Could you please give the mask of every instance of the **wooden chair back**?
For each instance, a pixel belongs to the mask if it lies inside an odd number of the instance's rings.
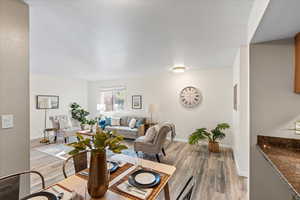
[[[68,162],[72,160],[73,160],[73,162],[75,173],[77,173],[83,170],[88,168],[88,157],[87,155],[89,151],[84,151],[69,157],[68,159],[64,161],[63,168],[63,173],[65,178],[67,178],[68,177],[66,171],[66,167]]]
[[[10,175],[5,177],[1,177],[0,180],[0,199],[14,200],[18,200],[20,199],[19,195],[20,191],[20,184],[21,176],[27,174],[36,174],[41,178],[42,184],[42,189],[45,189],[45,184],[44,177],[39,172],[35,171],[27,171],[23,172]]]

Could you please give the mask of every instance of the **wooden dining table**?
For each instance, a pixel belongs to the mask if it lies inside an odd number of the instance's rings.
[[[129,175],[131,173],[135,171],[137,166],[136,164],[137,158],[121,154],[117,154],[110,158],[111,159],[120,161],[128,163],[127,166],[130,165],[132,166],[126,170],[122,169],[125,165],[119,168],[117,171],[111,174],[111,179],[109,184],[109,188],[105,195],[101,198],[98,199],[102,200],[125,200],[132,199],[136,200],[137,198],[132,197],[121,191],[121,192],[116,190],[116,185],[121,182],[125,180]],[[138,162],[142,168],[152,170],[157,172],[163,174],[160,184],[155,187],[152,192],[146,200],[153,200],[157,198],[160,193],[164,190],[165,200],[170,200],[169,181],[175,173],[176,169],[174,166],[142,159],[141,158]],[[83,178],[80,174],[76,174],[71,176],[55,184],[70,191],[74,191],[79,195],[86,198],[87,190],[87,178]],[[86,200],[91,200],[94,198],[88,198]],[[118,170],[122,171],[122,173],[118,173]],[[116,176],[114,176],[114,173],[119,174]]]

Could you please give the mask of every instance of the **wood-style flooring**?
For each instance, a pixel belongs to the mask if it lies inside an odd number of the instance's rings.
[[[171,199],[175,199],[190,176],[194,175],[196,182],[194,190],[193,200],[247,200],[247,179],[243,177],[239,177],[236,170],[235,163],[232,151],[230,148],[222,148],[221,154],[209,153],[206,145],[192,146],[182,142],[167,143],[165,149],[167,156],[165,157],[161,156],[161,162],[176,166],[177,170],[170,182]],[[31,169],[39,171],[44,175],[47,187],[63,179],[62,166],[63,160],[45,153],[36,150],[34,145],[32,145],[31,152]],[[38,179],[32,177],[32,189],[35,190],[38,186],[40,188]],[[126,141],[126,144],[130,147],[132,147],[132,141]],[[155,157],[147,156],[146,159],[155,160]],[[161,195],[159,199],[163,199],[163,195]],[[72,171],[70,168],[68,171]]]

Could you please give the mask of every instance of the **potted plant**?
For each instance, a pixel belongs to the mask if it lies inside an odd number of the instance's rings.
[[[89,119],[91,120],[87,120],[87,123],[90,127],[90,132],[93,132],[93,127],[97,122],[97,120],[95,119]]]
[[[72,155],[76,154],[82,151],[89,150],[91,151],[91,155],[89,172],[89,176],[87,186],[89,194],[93,198],[99,198],[103,196],[106,192],[108,188],[109,182],[109,177],[107,172],[107,168],[106,151],[108,149],[115,153],[121,153],[122,150],[127,149],[126,145],[120,144],[124,137],[119,136],[112,132],[108,131],[103,131],[98,127],[93,141],[89,138],[84,138],[81,134],[77,133],[77,142],[71,143],[67,145],[75,148],[68,154]]]
[[[223,132],[226,128],[227,129],[231,127],[226,123],[220,123],[222,124],[218,124],[217,127],[211,130],[209,130],[206,128],[202,128],[198,129],[193,133],[189,136],[189,144],[197,144],[202,140],[208,140],[208,147],[210,152],[214,152],[216,153],[220,152],[219,144],[218,140],[219,141],[225,138],[225,133]]]
[[[85,125],[87,122],[87,117],[90,113],[81,107],[80,105],[76,103],[73,103],[70,105],[72,118],[78,121],[79,123],[80,121],[80,126],[83,131],[85,127]]]

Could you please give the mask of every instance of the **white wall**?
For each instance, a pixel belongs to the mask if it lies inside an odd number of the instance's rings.
[[[44,110],[36,110],[36,95],[58,95],[60,103],[59,104],[59,109],[48,110],[48,114],[47,127],[51,127],[51,123],[49,120],[49,116],[57,115],[62,114],[69,114],[69,107],[70,103],[74,102],[78,103],[87,109],[87,81],[83,80],[63,78],[55,76],[42,75],[38,74],[30,74],[30,109],[31,113],[30,120],[31,118],[30,125],[31,125],[30,130],[31,139],[39,138],[43,136],[44,122]]]
[[[2,129],[0,126],[0,177],[3,176],[21,171],[29,170],[30,165],[29,160],[29,8],[23,1],[17,0],[0,0],[0,115],[11,114],[14,116],[14,127],[9,129]],[[29,189],[29,178],[28,181],[25,185],[28,193]]]
[[[176,124],[177,134],[177,139],[186,140],[191,133],[197,128],[205,127],[212,128],[218,123],[223,122],[227,122],[231,124],[232,120],[233,93],[232,90],[232,68],[220,68],[218,69],[206,69],[194,71],[188,71],[182,74],[177,74],[169,73],[153,75],[136,79],[119,80],[111,81],[103,81],[89,82],[89,99],[88,97],[89,110],[95,115],[97,114],[96,107],[99,99],[100,89],[104,87],[125,86],[127,89],[127,106],[126,113],[138,115],[149,116],[147,112],[147,106],[153,103],[158,105],[159,111],[154,116],[155,120],[162,121],[170,121]],[[201,105],[194,109],[187,109],[182,106],[179,101],[179,93],[185,86],[196,86],[202,93],[203,97],[203,101]],[[131,95],[143,95],[143,110],[131,110]],[[228,134],[227,138],[223,142],[228,145],[232,145],[232,135]]]
[[[251,45],[250,64],[251,62],[250,71],[251,85],[250,89],[251,99],[250,97],[251,107],[251,162],[250,173],[251,177],[250,182],[250,199],[257,200],[271,199],[275,200],[292,199],[290,192],[286,184],[281,180],[277,174],[257,150],[257,135],[262,135],[280,137],[295,138],[299,139],[300,135],[296,135],[293,131],[286,130],[294,127],[294,122],[300,119],[300,95],[293,92],[295,59],[294,54],[294,44],[293,39],[288,39]]]
[[[250,43],[256,31],[258,26],[259,26],[261,19],[262,19],[265,12],[269,4],[270,0],[255,0],[252,7],[249,18],[248,25],[248,43]]]
[[[232,123],[233,143],[233,149],[235,157],[235,159],[238,171],[240,170],[240,164],[238,152],[240,151],[239,139],[239,135],[241,131],[240,122],[240,50],[238,50],[233,66],[233,83],[232,87],[235,87],[233,86],[237,85],[237,110],[234,110],[233,108],[233,113],[232,117],[233,117]]]
[[[238,107],[237,111],[233,110],[233,127],[234,143],[233,147],[234,151],[235,159],[239,175],[249,177],[249,140],[250,142],[249,135],[249,46],[243,45],[239,50],[236,56],[233,68],[233,87],[236,83],[238,86],[237,97]]]

